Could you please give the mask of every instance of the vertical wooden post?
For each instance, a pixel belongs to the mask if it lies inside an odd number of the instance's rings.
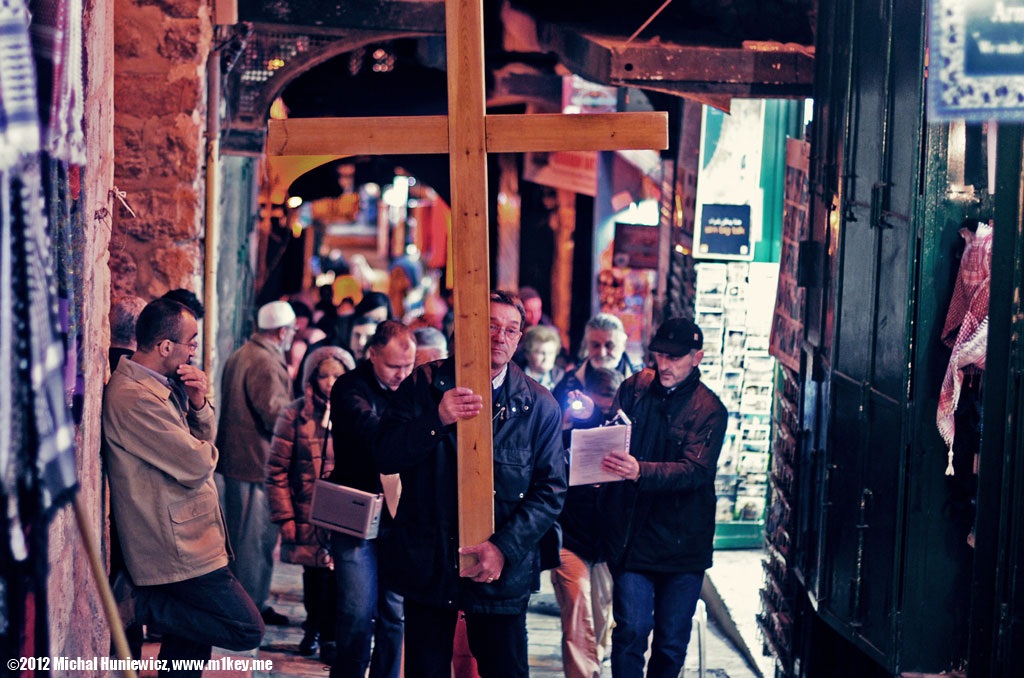
[[[521,202],[518,181],[518,169],[514,155],[505,153],[497,156],[499,171],[498,201],[496,210],[497,232],[495,276],[496,288],[504,290],[514,291],[520,288],[519,278],[521,239]]]
[[[557,190],[558,206],[556,212],[551,215],[551,225],[554,231],[555,241],[555,253],[551,278],[551,301],[550,316],[555,325],[561,330],[563,346],[571,354],[575,349],[570,345],[569,332],[572,299],[573,265],[575,244],[573,239],[575,230],[576,214],[575,203],[576,193],[566,190]]]
[[[446,7],[450,172],[451,176],[454,290],[456,382],[459,386],[468,387],[483,397],[483,412],[475,418],[458,422],[458,490],[460,545],[472,545],[485,540],[494,532],[492,450],[489,315],[489,250],[487,216],[487,177],[482,3],[478,0],[448,0]],[[472,559],[462,558],[460,563],[463,568],[473,563]]]

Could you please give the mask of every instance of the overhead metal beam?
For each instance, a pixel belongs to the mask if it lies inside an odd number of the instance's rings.
[[[813,84],[813,48],[775,43],[752,43],[739,46],[688,45],[652,40],[628,42],[620,37],[595,34],[578,26],[563,24],[545,24],[538,27],[538,36],[542,45],[556,53],[567,68],[585,78],[602,84],[641,87],[694,98],[712,98],[752,96],[778,98],[797,98],[811,96]]]
[[[627,46],[613,45],[607,51],[609,74],[611,82],[630,82],[675,83],[678,89],[692,84],[696,92],[756,91],[780,97],[787,95],[802,96],[808,95],[813,84],[813,57],[803,51],[787,50],[780,45],[777,49],[762,49],[682,46],[665,44],[641,45],[634,43]],[[638,73],[644,75],[642,80],[637,78]]]

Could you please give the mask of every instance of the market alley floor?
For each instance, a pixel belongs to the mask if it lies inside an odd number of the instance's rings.
[[[207,678],[264,677],[291,676],[325,678],[329,668],[315,659],[298,656],[297,647],[302,635],[301,623],[304,618],[301,596],[301,567],[277,562],[275,567],[269,604],[291,620],[288,626],[268,626],[262,647],[250,653],[232,653],[215,649],[214,658],[258,658],[267,670],[246,671],[236,670],[206,671]],[[760,551],[716,552],[716,566],[709,573],[709,578],[722,580],[717,589],[735,619],[735,624],[752,654],[760,655],[761,644],[756,638],[753,616],[756,612],[757,590],[761,581]],[[532,598],[528,614],[529,658],[532,678],[561,678],[564,674],[561,663],[560,636],[560,621],[548,574],[542,575],[542,590]],[[684,673],[687,678],[701,676],[699,639],[704,638],[704,675],[708,678],[753,678],[762,674],[771,676],[760,657],[755,661],[763,666],[756,672],[750,667],[743,654],[728,638],[720,624],[710,619],[705,633],[699,634],[695,624]],[[146,643],[143,658],[155,657],[159,649],[156,644]],[[602,675],[610,678],[610,667],[606,662]],[[154,672],[143,672],[141,676],[154,676]],[[262,663],[266,660],[272,661],[272,666]]]

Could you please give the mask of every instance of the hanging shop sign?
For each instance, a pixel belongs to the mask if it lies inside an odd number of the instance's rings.
[[[656,269],[658,265],[659,228],[655,226],[634,224],[616,223],[615,228],[613,256],[613,264],[617,267]]]
[[[646,269],[607,266],[607,252],[602,255],[602,266],[597,275],[597,289],[600,312],[613,314],[621,320],[626,334],[626,352],[637,365],[643,361],[644,350],[650,339],[647,334],[652,313],[653,291],[655,284],[655,271]]]
[[[751,244],[751,205],[705,204],[699,207],[699,228],[697,229],[694,253],[696,258],[751,260],[753,256]]]
[[[961,119],[974,122],[993,120],[1024,121],[1024,0],[930,0],[930,55],[928,85],[929,119],[934,121]]]
[[[597,189],[597,152],[563,151],[555,152],[532,152],[526,154],[524,165],[524,179],[535,183],[594,197]]]
[[[613,86],[606,86],[588,81],[576,75],[568,75],[563,77],[562,103],[562,112],[568,114],[592,114],[617,112],[618,94],[618,88]]]

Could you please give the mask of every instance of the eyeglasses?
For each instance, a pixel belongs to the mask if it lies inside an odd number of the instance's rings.
[[[521,334],[520,330],[516,328],[508,328],[493,324],[489,324],[489,331],[491,336],[499,337],[506,341],[514,341],[518,339]]]
[[[167,339],[175,344],[179,345],[186,346],[192,351],[196,351],[200,345],[197,341],[185,342],[181,342],[171,339]]]

